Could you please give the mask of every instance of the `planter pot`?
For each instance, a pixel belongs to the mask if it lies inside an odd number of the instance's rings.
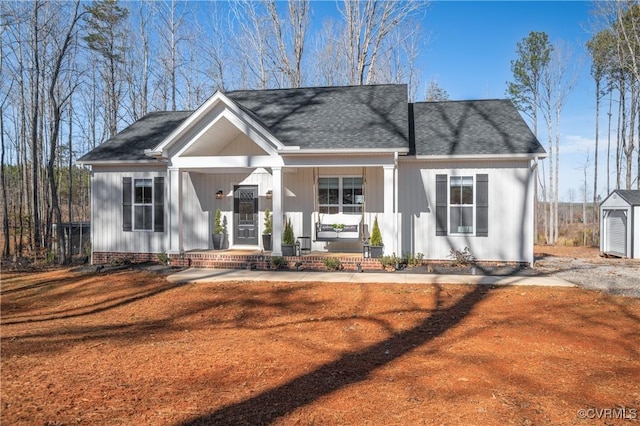
[[[371,246],[370,249],[370,257],[373,258],[379,258],[383,256],[383,246]]]
[[[263,234],[262,237],[263,249],[266,251],[272,251],[272,235],[270,234]]]
[[[222,247],[223,240],[224,234],[212,234],[213,248],[216,250],[220,250]]]
[[[295,247],[294,245],[282,244],[281,247],[283,256],[295,256]]]

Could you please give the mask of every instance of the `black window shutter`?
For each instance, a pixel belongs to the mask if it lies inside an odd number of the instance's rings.
[[[436,236],[446,236],[447,234],[447,197],[448,192],[447,189],[447,174],[438,174],[436,177]]]
[[[476,179],[476,236],[488,236],[488,174],[477,174]]]
[[[122,177],[122,199],[123,231],[127,232],[132,230],[132,181],[131,177]]]
[[[154,232],[164,232],[164,177],[155,177],[154,180],[153,196],[154,220]]]

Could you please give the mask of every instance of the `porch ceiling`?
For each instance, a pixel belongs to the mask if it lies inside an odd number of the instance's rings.
[[[218,155],[223,152],[226,147],[233,141],[237,139],[243,133],[237,126],[232,123],[225,117],[220,117],[215,124],[204,131],[198,138],[198,140],[194,141],[180,156],[188,157],[195,156],[207,156]],[[261,148],[260,150],[262,154],[266,154]]]

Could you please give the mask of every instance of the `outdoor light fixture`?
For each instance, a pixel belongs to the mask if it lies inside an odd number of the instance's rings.
[[[272,199],[273,194],[272,190],[268,190],[266,193],[266,198],[268,199]]]
[[[222,190],[218,190],[216,193],[216,199],[222,199],[223,197],[223,192]]]

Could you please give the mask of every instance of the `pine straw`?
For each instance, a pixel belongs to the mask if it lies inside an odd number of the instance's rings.
[[[97,275],[60,271],[18,276],[2,282],[1,424],[374,424],[581,424],[576,411],[582,408],[610,408],[621,406],[640,408],[640,353],[640,301],[572,288],[440,286],[383,284],[276,283],[170,284],[161,276],[140,270]]]

